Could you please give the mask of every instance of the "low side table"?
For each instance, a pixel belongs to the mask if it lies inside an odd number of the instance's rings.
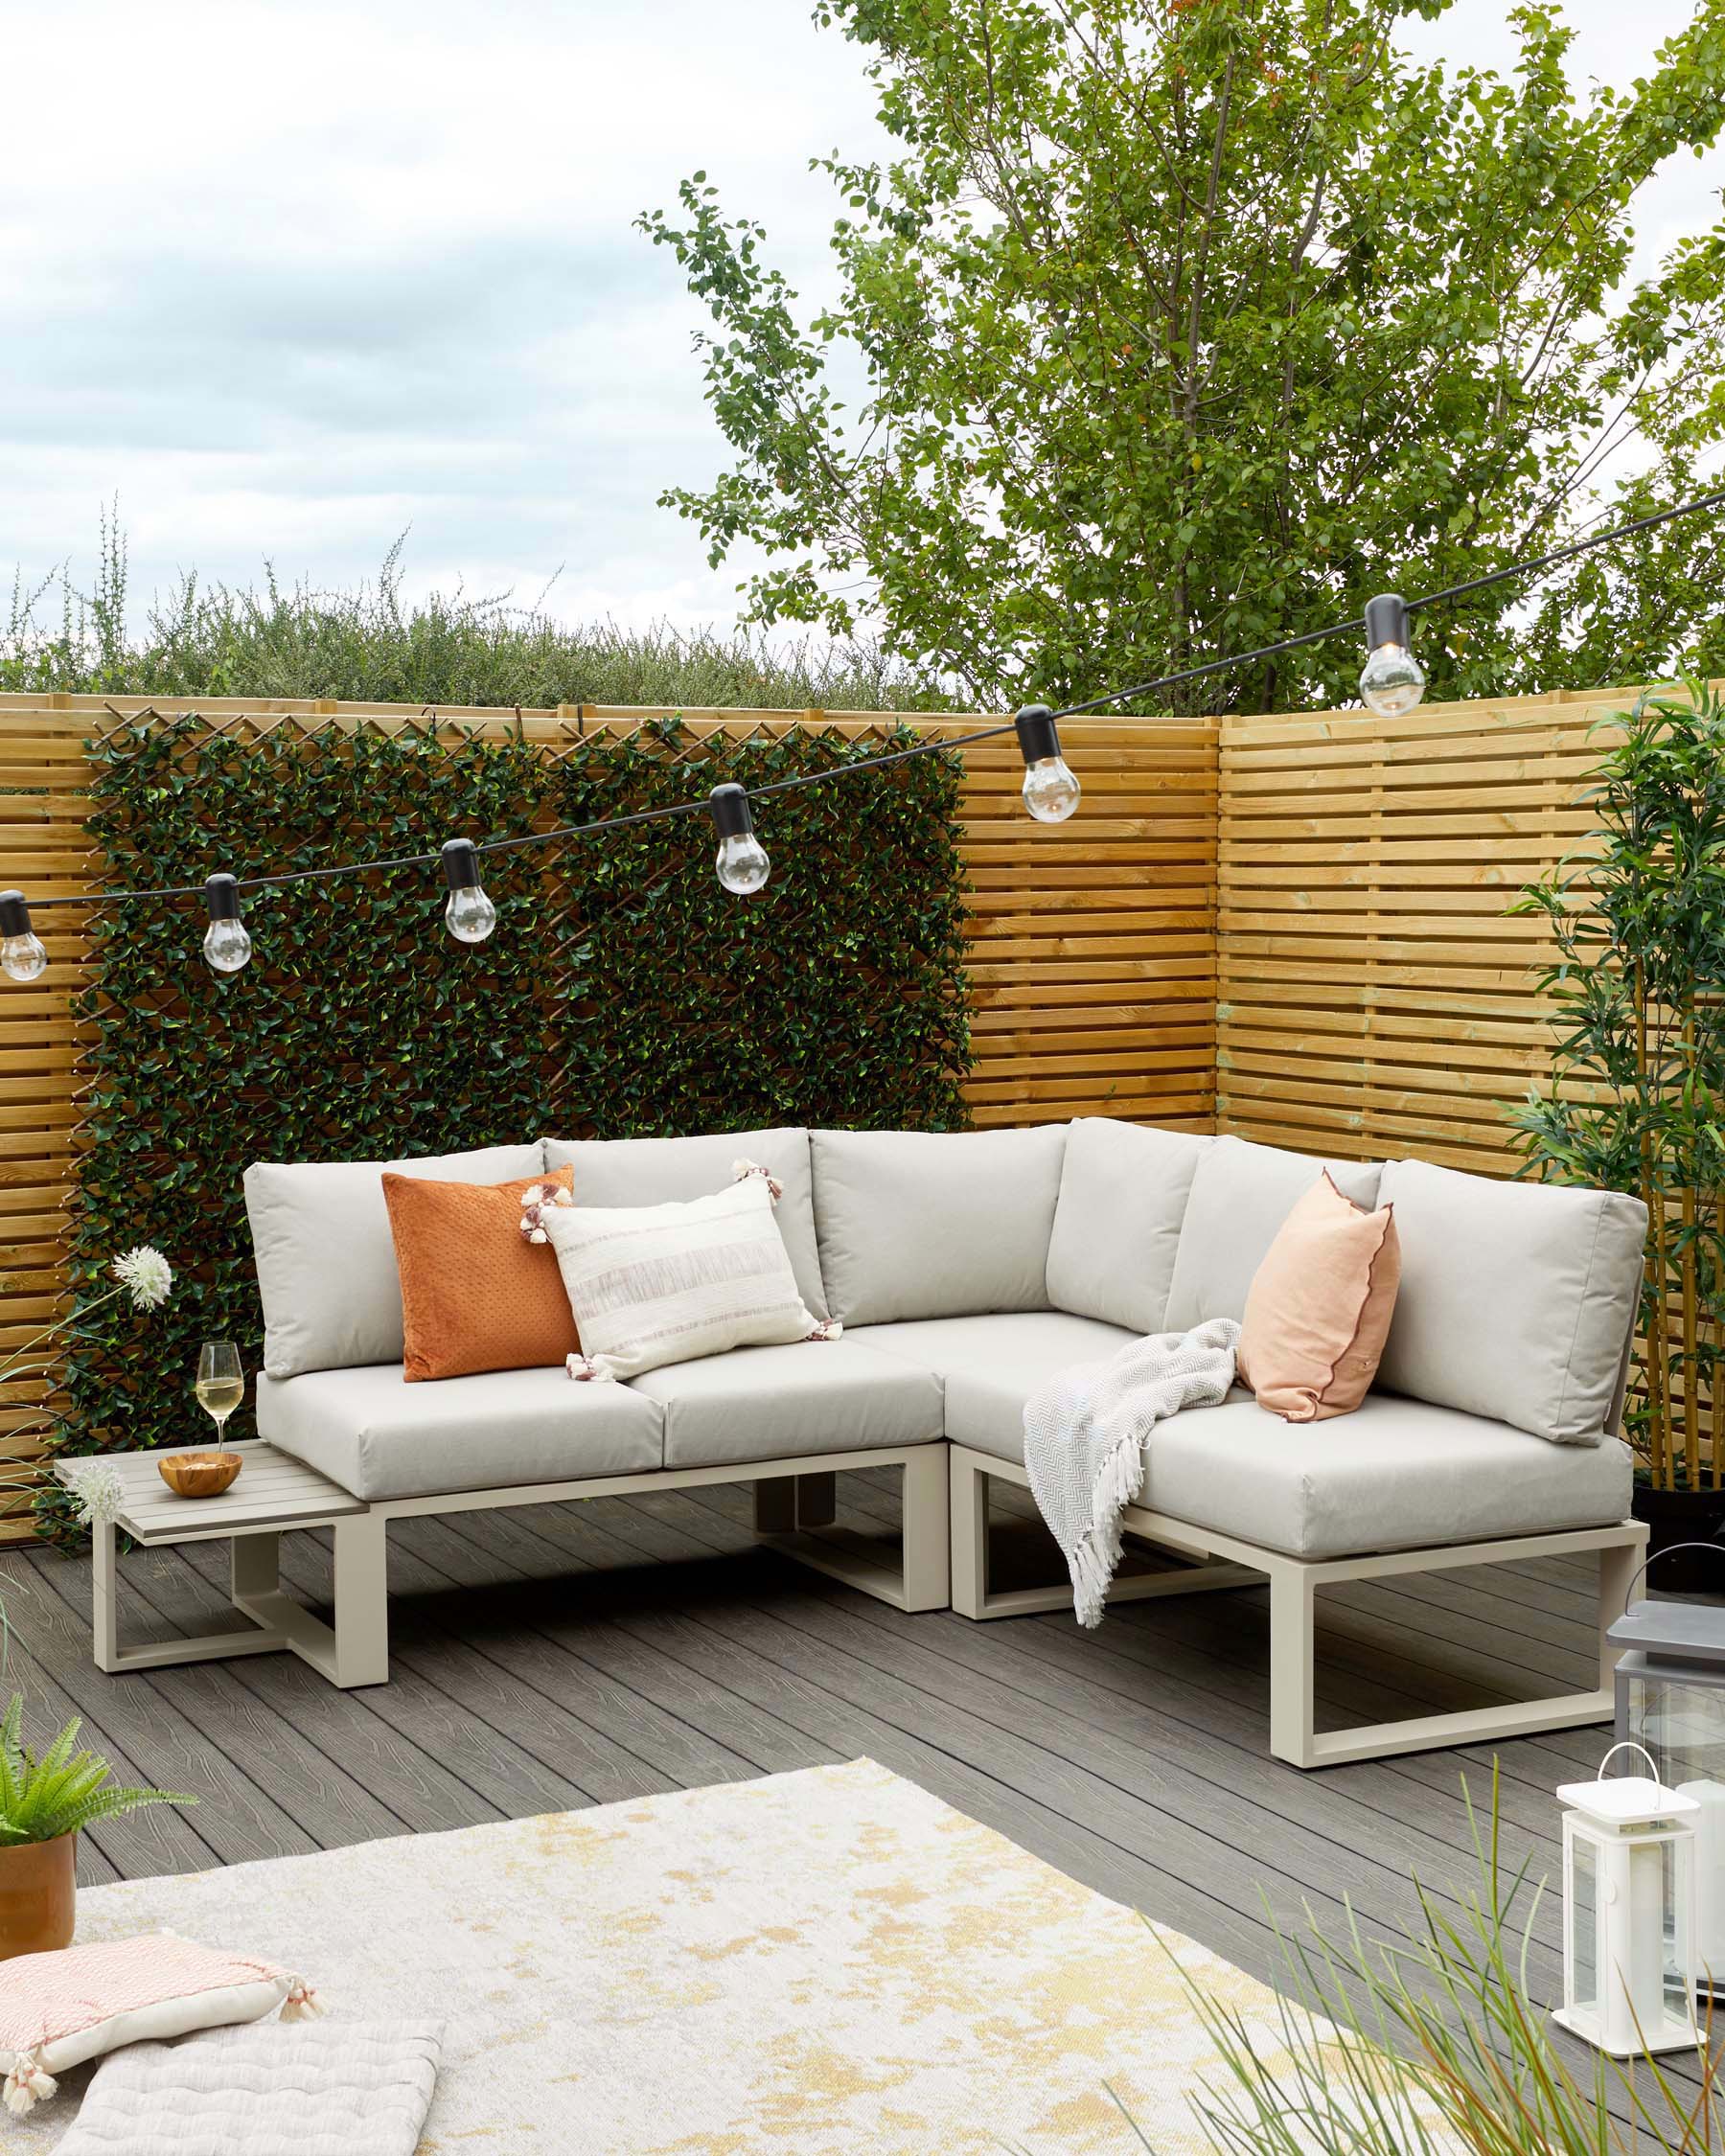
[[[263,1439],[222,1446],[245,1461],[233,1486],[216,1497],[182,1499],[160,1478],[157,1450],[103,1456],[119,1473],[124,1490],[115,1520],[94,1526],[92,1604],[94,1660],[104,1671],[118,1672],[275,1651],[293,1651],[339,1688],[387,1682],[386,1524],[361,1500]],[[225,1540],[231,1542],[231,1601],[251,1623],[243,1629],[185,1636],[126,1646],[119,1641],[115,1534],[122,1529],[146,1548]],[[278,1548],[284,1531],[319,1526],[334,1529],[334,1623],[327,1625],[281,1589]],[[58,1478],[70,1485],[81,1461],[57,1464]]]

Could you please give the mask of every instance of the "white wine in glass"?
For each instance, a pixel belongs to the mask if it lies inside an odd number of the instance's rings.
[[[196,1390],[198,1402],[216,1422],[218,1447],[221,1445],[225,1422],[243,1398],[244,1380],[238,1348],[234,1342],[206,1342],[201,1346]]]

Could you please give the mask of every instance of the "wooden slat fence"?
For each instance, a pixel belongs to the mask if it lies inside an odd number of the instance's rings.
[[[1584,840],[1592,816],[1576,797],[1605,744],[1589,730],[1626,700],[1615,694],[1425,707],[1397,721],[1354,711],[1225,720],[1221,736],[1218,931],[1218,1129],[1346,1158],[1410,1155],[1493,1175],[1517,1165],[1504,1111],[1549,1070],[1551,1035],[1533,975],[1552,953],[1551,929],[1540,916],[1506,916],[1508,900]]]

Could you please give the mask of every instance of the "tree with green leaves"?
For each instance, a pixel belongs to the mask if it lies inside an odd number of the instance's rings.
[[[887,163],[823,159],[846,205],[833,231],[839,296],[806,320],[758,221],[728,216],[703,172],[683,183],[679,211],[639,220],[677,259],[717,325],[701,338],[709,403],[736,455],[713,486],[662,496],[702,529],[715,565],[743,548],[770,557],[744,587],[751,623],[878,628],[890,653],[950,677],[979,703],[1075,699],[1332,622],[1378,589],[1426,590],[1555,546],[1598,517],[1644,514],[1699,490],[1725,424],[1725,222],[1631,277],[1637,195],[1676,155],[1705,150],[1725,123],[1725,0],[1703,0],[1644,80],[1576,94],[1565,67],[1572,35],[1555,6],[1519,8],[1513,73],[1414,63],[1396,44],[1403,20],[1442,14],[1444,0],[824,0],[816,18],[863,47],[895,153]],[[1421,654],[1438,697],[1499,693],[1725,668],[1719,523],[1685,520],[1564,570],[1537,599],[1500,587],[1419,621]],[[1360,654],[1342,641],[1192,686],[1178,708],[1255,710],[1348,700]]]

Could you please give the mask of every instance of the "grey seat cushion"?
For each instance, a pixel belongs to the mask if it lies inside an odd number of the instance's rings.
[[[1163,1323],[1166,1329],[1183,1330],[1213,1319],[1242,1319],[1252,1280],[1287,1215],[1326,1167],[1340,1191],[1360,1205],[1369,1207],[1377,1203],[1380,1164],[1336,1161],[1225,1136],[1208,1148],[1197,1164],[1183,1222]]]
[[[1403,1158],[1385,1167],[1381,1197],[1393,1204],[1402,1262],[1401,1287],[1376,1382],[1428,1402],[1489,1414],[1554,1443],[1594,1445],[1617,1418],[1620,1378],[1640,1298],[1648,1211],[1640,1200],[1617,1192],[1499,1181]]]
[[[945,1388],[945,1434],[953,1440],[1023,1464],[1023,1407],[1030,1391],[1071,1365],[1105,1359],[1139,1336],[1116,1326],[1062,1312],[1038,1312],[890,1323],[862,1329],[855,1338],[878,1352],[895,1356],[937,1374]]]
[[[664,1415],[664,1465],[685,1467],[900,1446],[937,1440],[942,1436],[942,1390],[936,1376],[847,1337],[836,1341],[744,1349],[646,1372],[628,1387]]]
[[[803,1301],[817,1319],[829,1315],[816,1235],[809,1133],[798,1126],[716,1135],[615,1140],[544,1140],[546,1168],[571,1167],[575,1205],[623,1208],[688,1202],[724,1188],[732,1179],[734,1161],[747,1158],[767,1168],[784,1188],[774,1213]]]
[[[1047,1260],[1066,1139],[1064,1124],[1041,1128],[957,1134],[816,1130],[811,1133],[816,1229],[831,1314],[849,1326],[983,1312],[1047,1309]]]
[[[259,1378],[257,1418],[261,1434],[361,1498],[377,1501],[656,1470],[662,1465],[663,1414],[658,1405],[625,1385],[574,1382],[559,1367],[518,1370],[408,1384],[399,1364],[307,1373],[285,1381]]]
[[[1309,1424],[1290,1425],[1246,1397],[1179,1414],[1155,1432],[1140,1502],[1152,1509],[1292,1555],[1321,1559],[1612,1525],[1629,1514],[1633,1464],[1626,1447],[1614,1438],[1595,1448],[1561,1448],[1495,1421],[1374,1391],[1354,1413]]]
[[[1046,1271],[1048,1301],[1058,1310],[1124,1326],[1143,1336],[1162,1330],[1184,1213],[1198,1162],[1215,1139],[1107,1118],[1078,1118],[1069,1126]]]
[[[404,1351],[403,1316],[393,1237],[380,1178],[385,1172],[445,1181],[488,1184],[526,1179],[544,1173],[543,1146],[537,1142],[402,1160],[353,1162],[252,1163],[244,1174],[244,1191],[265,1325],[264,1368],[271,1377],[286,1379],[305,1372],[401,1361]]]
[[[56,2145],[62,2156],[415,2156],[433,2091],[443,2048],[443,2023],[430,2019],[341,2020],[285,2026],[277,2021],[214,2030],[178,2040],[128,2044],[103,2060],[70,2130]]]

